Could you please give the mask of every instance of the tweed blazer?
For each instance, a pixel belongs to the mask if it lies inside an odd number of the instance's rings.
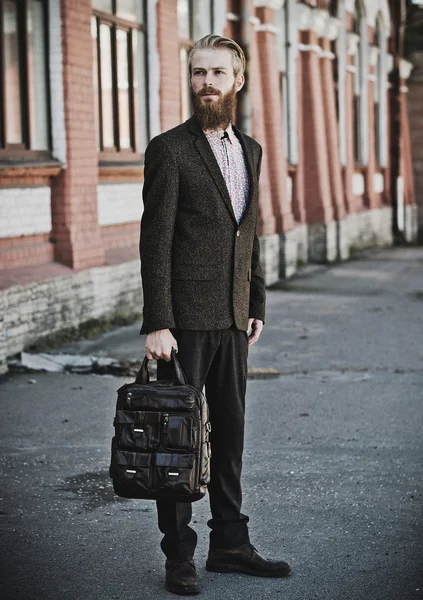
[[[265,320],[265,289],[260,260],[259,242],[256,232],[258,208],[258,185],[262,153],[261,146],[253,139],[233,128],[242,145],[248,169],[250,189],[249,201],[239,226],[235,218],[227,187],[215,156],[198,122],[193,117],[184,123],[152,139],[146,150],[143,193],[144,210],[141,223],[140,248],[141,268],[144,302],[142,334],[168,328],[196,330],[224,329],[234,325],[240,330],[247,330],[249,317]]]

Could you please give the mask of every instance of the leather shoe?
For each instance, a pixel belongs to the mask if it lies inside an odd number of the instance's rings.
[[[261,556],[252,544],[245,544],[227,549],[218,549],[210,548],[208,558],[206,565],[206,569],[210,571],[223,573],[236,572],[244,573],[256,576],[267,577],[285,577],[291,572],[291,568],[287,562],[281,561],[268,560]]]
[[[194,560],[192,557],[180,557],[182,558],[171,559],[167,559],[165,565],[166,569],[165,588],[172,593],[183,595],[194,594],[200,593]]]

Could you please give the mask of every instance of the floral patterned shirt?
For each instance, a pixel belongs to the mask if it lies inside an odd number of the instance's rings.
[[[221,170],[223,176],[228,190],[237,223],[239,224],[247,205],[249,198],[249,178],[246,163],[242,146],[235,134],[230,123],[224,132],[222,129],[216,130],[203,130],[205,134]]]

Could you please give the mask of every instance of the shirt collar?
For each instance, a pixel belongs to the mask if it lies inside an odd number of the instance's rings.
[[[203,130],[204,133],[208,139],[221,139],[225,132],[229,135],[229,140],[232,144],[232,139],[234,135],[234,133],[231,122],[228,126],[224,131],[223,129],[213,130]]]

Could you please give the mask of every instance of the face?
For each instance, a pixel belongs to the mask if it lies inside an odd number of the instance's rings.
[[[224,48],[213,49],[209,48],[196,51],[193,57],[191,68],[191,85],[193,92],[197,95],[203,104],[213,102],[217,102],[221,96],[225,96],[235,87],[236,93],[243,87],[244,81],[244,75],[239,75],[235,78],[233,66],[233,56],[231,51]]]

